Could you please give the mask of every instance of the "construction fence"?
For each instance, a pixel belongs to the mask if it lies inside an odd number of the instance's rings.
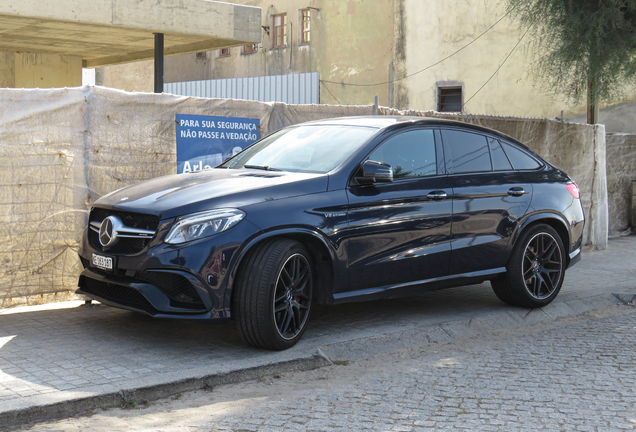
[[[259,118],[261,137],[287,125],[323,118],[372,114],[374,106],[293,105],[236,100],[195,98],[162,94],[131,93],[99,87],[86,86],[79,88],[55,89],[0,89],[0,308],[72,299],[81,267],[77,254],[78,244],[87,221],[90,205],[101,196],[119,188],[158,176],[176,173],[175,114],[191,114]],[[483,125],[509,134],[527,145],[547,160],[571,174],[579,183],[586,217],[585,243],[599,249],[606,248],[609,231],[620,232],[626,229],[629,203],[623,198],[630,193],[623,185],[628,177],[635,178],[636,137],[610,136],[610,160],[606,159],[606,137],[603,125],[588,126],[545,119],[527,119],[464,115],[451,115],[414,111],[402,112],[380,106],[380,114],[430,116],[442,117]],[[624,173],[627,155],[631,158],[630,173]],[[614,163],[622,170],[618,175],[612,167]],[[608,208],[608,179],[611,201]]]

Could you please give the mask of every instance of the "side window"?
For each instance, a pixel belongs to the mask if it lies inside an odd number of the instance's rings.
[[[454,130],[442,130],[442,136],[447,162],[447,167],[451,173],[463,173],[492,171],[492,166],[488,142],[485,136],[469,132]]]
[[[434,134],[433,130],[421,129],[404,132],[389,138],[370,154],[369,159],[390,164],[392,168],[394,179],[427,176],[437,174],[436,154],[435,145]]]
[[[530,170],[539,168],[541,165],[538,161],[526,153],[519,149],[505,142],[502,142],[503,147],[514,168],[518,170]]]
[[[512,170],[512,166],[501,146],[499,140],[494,138],[489,137],[488,141],[490,148],[494,170],[499,171],[503,171]]]

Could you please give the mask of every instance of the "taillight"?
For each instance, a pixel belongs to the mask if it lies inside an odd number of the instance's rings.
[[[579,199],[580,197],[580,191],[578,185],[573,181],[568,183],[567,183],[566,187],[568,191],[572,194],[573,197]]]

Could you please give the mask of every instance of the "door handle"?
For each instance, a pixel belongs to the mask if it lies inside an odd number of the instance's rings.
[[[442,200],[446,198],[447,196],[446,192],[444,191],[433,191],[427,194],[427,198],[433,200]]]
[[[513,187],[508,190],[508,194],[512,196],[521,196],[525,194],[526,193],[524,189],[520,187]]]

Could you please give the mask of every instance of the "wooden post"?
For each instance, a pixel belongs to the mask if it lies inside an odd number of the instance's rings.
[[[587,124],[597,124],[599,121],[599,105],[598,96],[596,93],[596,85],[594,84],[591,78],[588,82],[587,107]]]
[[[631,226],[635,228],[636,228],[636,180],[632,180],[632,185],[631,206]]]

